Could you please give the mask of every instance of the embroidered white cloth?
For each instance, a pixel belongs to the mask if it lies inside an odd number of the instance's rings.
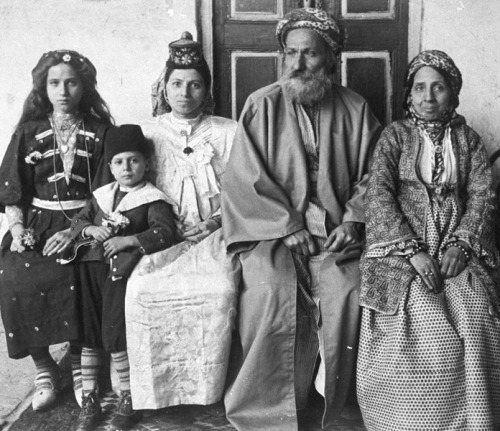
[[[233,270],[233,261],[228,257],[220,229],[198,244],[183,242],[164,251],[143,257],[134,270],[127,284],[126,311],[127,344],[134,347],[129,352],[131,390],[135,409],[155,409],[181,404],[213,404],[222,398],[230,352],[232,327],[235,316],[238,280]],[[143,128],[146,137],[153,142],[155,151],[153,170],[157,186],[165,192],[180,220],[180,229],[186,229],[219,212],[221,183],[237,122],[218,117],[202,115],[194,120],[182,121],[167,113]],[[189,155],[183,151],[187,146],[193,150]]]
[[[181,223],[185,227],[191,227],[217,213],[220,205],[220,183],[229,155],[230,149],[236,126],[236,122],[221,117],[209,116],[203,114],[192,120],[182,120],[169,113],[158,117],[152,122],[143,126],[144,134],[154,145],[155,156],[152,165],[153,175],[156,179],[156,185],[167,194]],[[192,149],[190,153],[183,152],[187,148]]]

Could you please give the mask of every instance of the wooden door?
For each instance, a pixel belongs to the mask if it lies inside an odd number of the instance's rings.
[[[402,116],[403,77],[407,64],[408,40],[408,0],[322,0],[320,6],[334,16],[346,28],[347,38],[336,78],[341,84],[355,90],[366,98],[375,114],[384,125]],[[295,0],[214,0],[214,94],[218,115],[237,119],[248,95],[258,89],[277,80],[282,71],[282,56],[275,34],[277,22],[291,9],[303,6],[303,1]]]

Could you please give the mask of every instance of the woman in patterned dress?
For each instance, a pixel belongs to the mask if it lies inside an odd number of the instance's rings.
[[[107,106],[97,91],[96,70],[90,60],[75,51],[59,50],[45,53],[32,71],[33,87],[25,102],[22,115],[0,166],[0,207],[6,214],[9,230],[3,239],[0,252],[0,302],[2,318],[6,334],[9,357],[17,359],[32,355],[37,371],[33,404],[34,411],[52,406],[62,385],[61,372],[49,352],[50,345],[67,341],[76,342],[71,346],[75,396],[81,389],[80,356],[78,344],[80,325],[77,303],[78,290],[75,281],[75,268],[71,265],[63,266],[56,262],[59,254],[71,242],[70,229],[71,217],[83,207],[91,194],[91,182],[102,174],[101,183],[107,176],[101,163],[103,152],[103,136],[113,121]]]
[[[153,87],[153,114],[156,118],[152,123],[143,125],[144,134],[154,145],[152,180],[168,197],[178,218],[178,226],[185,241],[162,252],[143,257],[130,277],[127,287],[126,308],[127,344],[135,347],[129,351],[131,389],[135,409],[155,409],[180,404],[211,404],[221,399],[225,382],[235,309],[237,282],[234,278],[221,233],[220,188],[236,127],[236,121],[210,115],[213,105],[210,93],[211,76],[198,42],[193,42],[190,33],[184,33],[183,38],[169,45],[170,54],[166,67]]]
[[[405,107],[409,117],[390,124],[382,134],[374,153],[365,205],[367,213],[367,248],[361,263],[362,272],[361,303],[363,310],[357,381],[358,397],[364,420],[368,430],[493,430],[500,422],[500,338],[499,303],[497,289],[499,256],[494,244],[494,199],[490,166],[481,139],[455,111],[462,82],[460,71],[444,52],[433,50],[422,52],[410,62],[405,79]]]

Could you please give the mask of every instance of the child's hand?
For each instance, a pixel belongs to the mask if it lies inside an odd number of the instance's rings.
[[[21,240],[20,240],[25,230],[26,230],[22,224],[18,223],[19,224],[15,224],[11,229],[10,228],[13,239],[10,249],[10,251],[14,252],[18,252],[20,253],[24,251],[25,251],[25,247],[21,244]]]
[[[110,238],[111,238],[112,234],[112,230],[110,227],[100,226],[89,226],[85,228],[85,235],[90,236],[91,236],[98,241],[103,243]]]
[[[110,258],[115,255],[119,252],[134,246],[134,244],[132,240],[133,236],[126,236],[122,237],[118,236],[109,239],[103,243],[104,249],[104,255],[106,258]]]

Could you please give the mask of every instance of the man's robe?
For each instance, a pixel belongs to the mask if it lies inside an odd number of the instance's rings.
[[[297,429],[295,388],[296,358],[303,357],[295,348],[306,349],[315,336],[314,325],[307,316],[299,323],[296,318],[297,294],[297,277],[291,252],[280,239],[306,227],[305,214],[309,201],[309,179],[306,154],[294,105],[286,96],[278,82],[256,92],[250,96],[241,115],[222,189],[222,222],[228,250],[238,254],[242,270],[238,315],[239,342],[234,351],[234,372],[229,375],[225,402],[228,419],[240,430],[275,430],[292,431]],[[363,197],[366,189],[368,158],[381,128],[364,99],[349,89],[334,85],[321,102],[319,133],[319,163],[317,195],[334,227],[346,222],[364,222]],[[359,244],[325,257],[320,270],[320,301],[326,371],[324,425],[328,425],[342,410],[352,380],[356,356],[359,320]]]

